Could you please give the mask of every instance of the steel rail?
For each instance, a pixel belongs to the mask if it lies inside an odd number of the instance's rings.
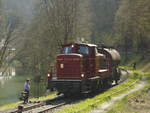
[[[48,107],[43,110],[42,110],[36,113],[44,113],[56,108],[60,107],[69,103],[62,103],[57,105],[56,105],[52,107]]]
[[[23,104],[19,104],[22,106],[23,106],[23,112],[33,109],[43,106],[45,106],[47,104],[60,99],[62,98],[62,94],[61,96],[54,97],[54,98],[42,101],[39,103]],[[12,109],[10,109],[3,111],[0,112],[1,113],[17,113],[18,111],[18,109],[16,108]]]

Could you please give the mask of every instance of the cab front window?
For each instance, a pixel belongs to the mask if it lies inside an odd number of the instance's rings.
[[[68,54],[72,52],[72,47],[70,46],[66,46],[68,47],[64,47],[62,53],[64,54]]]

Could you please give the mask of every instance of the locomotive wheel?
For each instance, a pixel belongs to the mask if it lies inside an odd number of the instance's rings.
[[[103,80],[99,80],[97,86],[96,85],[97,89],[98,93],[99,92],[103,91],[104,87],[104,83]]]
[[[92,84],[92,85],[91,89],[92,93],[97,93],[100,89],[101,84],[100,86],[101,83],[98,79],[96,82],[95,80]]]
[[[118,80],[115,80],[115,84],[118,85]]]
[[[96,86],[96,85],[92,87],[91,91],[92,93],[96,93],[98,90]]]
[[[114,75],[115,84],[118,85],[118,81],[120,80],[121,71],[118,67],[117,69],[116,67]]]
[[[103,81],[101,80],[99,80],[97,86],[97,91],[100,92],[103,90],[104,86],[103,85]]]
[[[108,79],[108,86],[109,88],[112,87],[112,79]]]
[[[110,79],[106,79],[103,81],[103,85],[104,89],[106,88],[110,88],[112,85],[112,80]]]

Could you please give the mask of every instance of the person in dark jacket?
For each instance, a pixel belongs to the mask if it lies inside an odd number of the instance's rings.
[[[30,89],[29,81],[31,80],[27,79],[24,84],[24,91],[25,93],[24,104],[27,103],[28,103],[28,101]]]
[[[133,65],[133,70],[136,70],[136,62],[134,62]]]

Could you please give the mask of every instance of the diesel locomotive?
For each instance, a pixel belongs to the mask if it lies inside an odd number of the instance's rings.
[[[59,93],[63,93],[65,95],[75,94],[82,93],[87,93],[96,91],[100,90],[105,87],[109,87],[112,85],[113,80],[117,85],[119,78],[120,80],[120,73],[118,67],[118,66],[120,62],[120,56],[118,52],[114,49],[100,46],[102,47],[96,47],[98,46],[93,44],[79,43],[69,43],[71,44],[66,44],[61,47],[60,53],[57,57],[56,68],[56,77],[55,75],[54,77],[52,72],[48,73],[47,78],[48,76],[48,84],[47,88],[50,89],[56,89]]]

